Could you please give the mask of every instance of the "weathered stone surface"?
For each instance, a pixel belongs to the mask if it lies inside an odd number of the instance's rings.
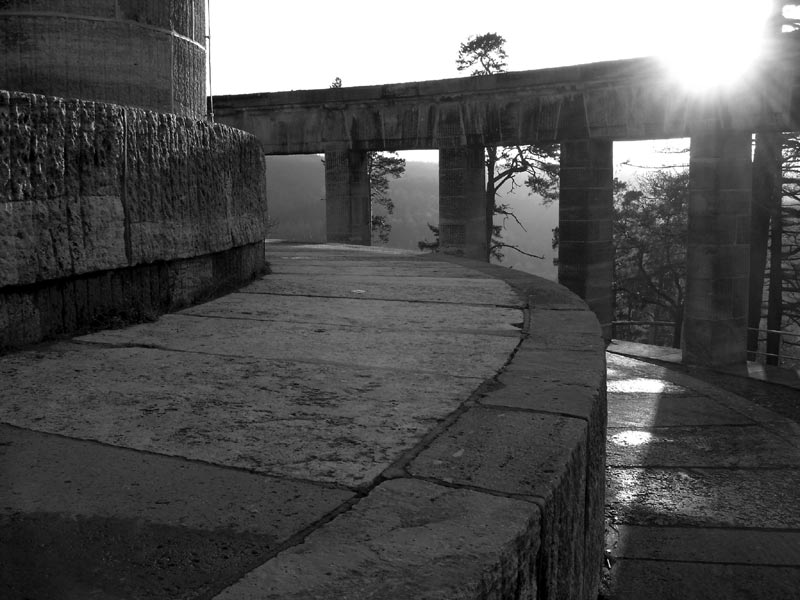
[[[460,489],[453,489],[415,480],[400,479],[383,483],[346,513],[312,533],[303,543],[281,553],[217,596],[216,600],[316,598],[390,598],[398,600],[473,598],[480,600],[537,597],[535,566],[539,549],[539,509],[531,503]]]
[[[314,264],[339,265],[348,255],[355,258],[337,286],[391,283],[396,299],[330,298],[338,270],[319,278],[324,294],[309,286],[302,296],[270,292],[268,282],[286,275],[265,276],[262,293],[241,292],[142,327],[116,331],[0,357],[0,377],[14,393],[0,395],[2,420],[25,428],[112,445],[108,457],[127,448],[183,461],[182,465],[250,471],[249,476],[300,483],[350,497],[355,488],[364,497],[295,534],[281,553],[229,591],[232,597],[264,597],[260,572],[275,573],[276,597],[348,596],[374,589],[377,597],[588,598],[595,596],[601,547],[604,412],[602,347],[554,351],[574,311],[578,341],[597,330],[586,309],[559,311],[551,327],[541,320],[546,347],[515,352],[511,364],[518,360],[552,390],[558,381],[586,390],[586,405],[575,409],[578,419],[554,412],[477,406],[470,400],[483,382],[484,402],[509,391],[509,403],[527,387],[497,387],[486,381],[503,367],[526,332],[521,306],[540,280],[499,269],[503,285],[492,285],[491,269],[481,265],[458,278],[458,262],[446,263],[446,284],[435,284],[429,258],[339,247],[328,249],[284,249],[291,256],[318,256]],[[258,531],[229,533],[131,520],[108,512],[101,500],[93,499],[84,504],[99,516],[78,516],[75,525],[56,514],[26,513],[3,521],[4,529],[35,543],[49,534],[86,542],[86,553],[76,553],[67,575],[73,581],[104,555],[106,568],[87,589],[72,587],[75,594],[89,597],[102,582],[112,581],[107,589],[146,590],[159,568],[132,566],[131,551],[152,557],[145,549],[165,544],[158,566],[185,547],[208,555],[208,569],[185,568],[187,580],[215,581],[203,593],[214,594],[254,567],[249,553],[263,540],[257,558],[274,544]],[[478,440],[468,453],[469,468],[423,476],[454,481],[445,485],[407,478],[415,465],[435,449],[450,447],[455,429]],[[152,299],[174,296],[173,276],[194,284],[231,267],[223,263],[205,264],[201,258],[160,266],[159,277],[139,282]],[[115,278],[119,270],[98,281],[97,294],[85,286],[82,293],[112,300],[130,295],[130,284]],[[147,518],[190,510],[197,491],[173,505],[156,505]],[[58,554],[65,544],[46,541],[45,550],[31,565],[65,564]],[[130,552],[97,533],[106,531],[136,540]],[[403,274],[389,277],[371,274],[383,257]],[[224,570],[218,569],[224,543],[238,553]],[[104,473],[77,451],[75,459],[92,472]],[[56,500],[70,496],[64,482],[55,484]],[[301,279],[303,259],[296,259],[293,274]],[[426,265],[412,278],[411,264]],[[449,429],[443,425],[467,409]],[[130,592],[126,595],[153,597],[145,591]],[[82,485],[78,495],[91,493],[90,485]],[[165,581],[180,580],[174,569]],[[213,510],[204,505],[197,518]],[[562,371],[550,368],[564,359]],[[40,496],[30,506],[49,502]],[[277,509],[281,499],[269,495]],[[121,496],[109,493],[111,504]]]
[[[605,356],[601,353],[580,349],[539,348],[527,343],[522,344],[515,357],[515,362],[533,380],[556,384],[563,382],[569,385],[586,387],[597,390],[604,380]],[[532,330],[531,335],[536,335]]]
[[[270,254],[269,260],[272,273],[284,275],[292,274],[352,276],[363,274],[367,268],[372,276],[402,277],[417,277],[421,275],[438,278],[463,278],[486,279],[486,275],[477,271],[424,258],[412,258],[405,260],[395,260],[388,258],[377,260],[347,258],[340,255],[326,257],[299,254],[292,256],[281,256],[275,248],[269,250]]]
[[[657,393],[629,393],[621,394],[610,392],[608,401],[609,407],[609,427],[651,427],[685,425],[753,425],[754,421],[743,415],[735,412],[713,400],[699,394],[681,395],[669,395]]]
[[[275,275],[266,280],[255,281],[247,291],[280,294],[328,296],[334,297],[380,299],[457,303],[464,297],[469,297],[472,304],[509,306],[522,308],[524,303],[507,284],[495,279],[457,278],[419,277],[415,278],[415,286],[410,288],[405,277],[374,276],[370,275],[333,277],[321,275],[311,280],[307,276],[290,274],[292,275]]]
[[[221,298],[186,309],[182,314],[198,316],[244,318],[256,320],[298,323],[313,323],[337,326],[366,327],[389,331],[420,327],[429,331],[446,332],[498,333],[503,332],[518,334],[523,315],[519,309],[464,305],[456,308],[439,303],[413,303],[396,301],[350,298],[330,298],[325,301],[327,309],[323,315],[318,312],[319,298],[304,296],[290,296],[272,295],[267,299],[264,294],[247,293],[251,286],[246,286],[238,293],[228,294]]]
[[[290,477],[362,486],[376,477],[405,451],[413,447],[436,423],[455,410],[483,379],[371,367],[351,361],[328,364],[308,362],[309,357],[296,351],[302,362],[293,361],[289,353],[278,360],[160,351],[143,348],[109,348],[60,343],[44,354],[25,352],[0,358],[0,376],[14,393],[2,395],[0,405],[5,423],[132,448]],[[231,324],[231,320],[218,320],[216,326]]]
[[[800,528],[800,507],[795,500],[800,482],[800,470],[789,469],[736,470],[686,467],[669,469],[661,468],[609,468],[608,504],[621,523],[643,525],[682,525],[790,528]]]
[[[152,262],[205,255],[260,241],[266,234],[263,157],[256,141],[243,132],[182,118],[104,104],[13,93],[0,93],[0,138],[6,139],[9,169],[0,171],[0,224],[0,286],[30,284],[44,280]]]
[[[164,309],[163,302],[141,302],[137,291],[130,301],[123,293],[87,301],[109,307],[99,312],[87,305],[86,295],[73,291],[81,275],[89,279],[106,276],[105,271],[121,271],[112,278],[127,281],[136,289],[144,271],[154,271],[154,263],[169,264],[172,291],[165,305],[181,306],[220,287],[245,281],[264,267],[264,256],[247,258],[246,247],[262,243],[266,233],[265,185],[262,150],[251,136],[222,126],[113,105],[0,91],[0,322],[8,323],[0,332],[0,347],[29,343],[50,335],[68,332],[114,313],[151,312],[157,314]],[[34,320],[22,325],[10,316],[28,310]],[[88,320],[72,316],[83,312],[92,314]],[[147,264],[133,275],[122,270],[136,268]],[[29,286],[7,293],[7,286]],[[220,253],[231,253],[221,260]]]
[[[731,467],[754,468],[758,467],[793,466],[800,467],[800,449],[777,437],[760,426],[721,426],[709,425],[702,427],[696,425],[649,428],[610,428],[608,432],[608,464],[612,466],[664,466]]]
[[[348,501],[353,492],[308,483],[267,477],[238,470],[13,428],[0,425],[0,472],[4,473],[0,494],[0,524],[2,531],[0,585],[4,598],[91,598],[156,598],[206,595],[263,563],[281,543]]]
[[[412,475],[512,494],[537,497],[542,507],[542,564],[539,576],[544,586],[540,593],[543,598],[576,598],[585,596],[584,586],[592,580],[584,578],[587,572],[597,567],[584,567],[584,544],[575,544],[576,540],[586,540],[585,524],[587,459],[587,427],[584,421],[567,417],[499,409],[473,408],[466,412],[407,467]],[[592,532],[592,542],[595,549],[599,547],[596,532]]]
[[[502,365],[497,356],[508,356],[519,343],[518,332],[503,330],[496,332],[449,332],[446,344],[441,343],[442,334],[434,331],[344,327],[320,324],[305,324],[270,321],[233,320],[222,332],[213,319],[173,314],[162,317],[158,323],[137,325],[123,330],[110,330],[79,337],[80,341],[116,345],[140,345],[180,351],[220,354],[232,356],[341,364],[344,356],[348,364],[484,379],[493,376]]]
[[[5,482],[0,491],[0,514],[20,512],[55,513],[69,517],[90,516],[109,518],[138,518],[150,523],[185,527],[189,529],[211,531],[223,529],[241,533],[247,532],[267,536],[269,545],[276,545],[353,497],[353,492],[304,482],[274,478],[202,463],[188,463],[182,459],[118,448],[0,425],[0,438],[3,448],[0,463]],[[47,493],[31,494],[26,488],[47,489]]]
[[[0,5],[0,50],[7,59],[0,63],[0,88],[63,97],[74,97],[139,107],[201,118],[206,112],[205,87],[205,6],[202,0],[87,0],[67,3],[57,0],[38,0],[34,2],[11,0]]]
[[[143,265],[129,268],[95,272],[71,278],[49,281],[11,293],[0,293],[0,349],[32,343],[49,337],[142,321],[149,321],[165,311],[177,309],[224,290],[263,273],[265,267],[263,244],[257,243],[202,257]]]

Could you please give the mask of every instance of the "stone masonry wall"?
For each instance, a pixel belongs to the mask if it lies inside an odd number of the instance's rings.
[[[216,286],[244,280],[264,268],[263,240],[266,236],[265,174],[261,149],[255,138],[241,131],[192,119],[108,104],[0,91],[0,346],[17,345],[78,329],[113,314],[160,311],[191,301]]]

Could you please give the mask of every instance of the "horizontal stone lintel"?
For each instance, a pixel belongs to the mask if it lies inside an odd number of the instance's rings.
[[[759,130],[797,130],[791,102],[797,91],[796,74],[800,44],[788,37],[764,73],[754,71],[740,87],[716,98],[700,98],[681,88],[654,58],[632,59],[480,77],[386,85],[214,97],[215,115],[220,122],[242,128],[258,136],[267,155],[320,152],[333,143],[364,150],[385,150],[450,148],[462,145],[510,145],[585,139],[632,140],[691,136],[695,133],[720,129],[748,132]],[[785,77],[774,77],[775,68],[783,70]]]

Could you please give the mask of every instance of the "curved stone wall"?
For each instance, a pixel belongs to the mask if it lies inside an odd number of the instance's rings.
[[[256,139],[243,131],[182,117],[109,104],[0,91],[0,346],[18,345],[104,323],[109,318],[136,319],[185,304],[224,285],[240,282],[264,268],[263,241],[266,236],[265,172],[262,150]]]
[[[8,0],[0,3],[0,54],[6,59],[0,62],[0,88],[64,97],[85,99],[127,105],[199,118],[205,114],[206,51],[205,46],[205,13],[203,0],[87,0],[79,2],[65,2],[61,0]]]

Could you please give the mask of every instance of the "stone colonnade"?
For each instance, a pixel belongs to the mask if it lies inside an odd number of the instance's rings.
[[[746,359],[746,345],[751,163],[751,134],[712,131],[691,136],[687,288],[683,337],[684,363],[708,365],[742,364]],[[559,219],[559,282],[584,299],[599,319],[606,339],[610,339],[613,316],[613,141],[603,138],[562,141],[561,152]],[[480,145],[439,149],[440,245],[443,252],[487,261],[491,218],[485,196],[484,149]],[[326,152],[327,241],[369,245],[370,241],[370,210],[367,153],[363,151]]]

